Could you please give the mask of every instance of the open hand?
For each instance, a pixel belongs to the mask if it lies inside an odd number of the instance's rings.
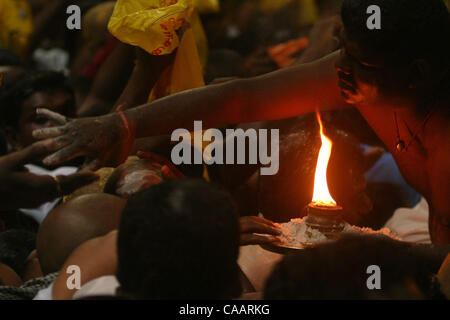
[[[57,151],[43,160],[44,164],[49,165],[55,165],[72,159],[81,156],[86,156],[89,160],[86,164],[86,169],[95,170],[103,166],[116,166],[126,159],[131,149],[134,140],[125,127],[120,115],[116,113],[98,117],[89,118],[69,119],[59,114],[46,109],[37,109],[37,113],[57,122],[60,126],[35,130],[32,135],[38,139],[46,139],[51,138],[56,147],[55,151]]]
[[[23,165],[48,154],[54,151],[55,145],[52,140],[38,142],[24,149],[2,157],[0,157],[0,210],[5,210],[23,208],[31,208],[52,200],[63,195],[68,194],[81,187],[94,181],[99,178],[94,173],[85,171],[66,176],[58,176],[54,177],[47,175],[35,175],[24,170]]]

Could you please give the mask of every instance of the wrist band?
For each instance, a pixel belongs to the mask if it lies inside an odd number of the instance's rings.
[[[131,139],[129,138],[133,135],[131,135],[131,132],[128,121],[126,117],[122,111],[120,110],[115,111],[119,114],[124,124],[126,129],[127,129],[127,139]]]

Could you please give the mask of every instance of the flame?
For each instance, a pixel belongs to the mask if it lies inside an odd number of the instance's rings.
[[[328,137],[323,134],[323,126],[319,112],[316,112],[317,119],[320,126],[320,132],[322,144],[319,152],[317,164],[315,173],[314,186],[314,190],[312,202],[314,205],[321,206],[337,206],[335,201],[330,194],[328,189],[326,172],[327,174],[327,168],[332,148],[332,142]]]

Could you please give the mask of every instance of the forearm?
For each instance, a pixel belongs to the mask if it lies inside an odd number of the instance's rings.
[[[317,108],[327,110],[349,106],[343,102],[338,89],[334,63],[337,53],[333,54],[313,63],[296,66],[251,79],[242,79],[182,92],[127,111],[125,115],[132,124],[137,138],[147,136],[167,134],[178,128],[192,129],[194,120],[202,120],[203,128],[220,127],[232,124],[287,118],[312,112]]]
[[[136,64],[133,69],[133,71],[126,86],[118,100],[116,102],[114,107],[116,108],[120,106],[123,111],[143,104],[147,102],[152,89],[158,81],[165,70],[172,63],[175,56],[175,52],[171,54],[159,56],[151,55],[140,48],[136,48]]]
[[[120,43],[102,65],[97,74],[93,83],[91,91],[83,104],[79,109],[78,114],[82,114],[86,112],[96,104],[100,102],[105,103],[110,102],[114,102],[119,95],[116,93],[122,91],[126,84],[127,79],[131,73],[133,68],[134,48],[126,44]]]

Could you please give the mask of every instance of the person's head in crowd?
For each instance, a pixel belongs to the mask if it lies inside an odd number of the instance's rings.
[[[392,105],[393,100],[396,106],[402,101],[410,101],[419,105],[419,109],[433,102],[430,98],[436,98],[440,95],[448,95],[450,73],[450,13],[442,0],[344,0],[342,7],[341,14],[344,27],[341,37],[343,47],[341,56],[336,65],[341,82],[345,82],[343,94],[347,102],[371,105]],[[370,5],[377,5],[381,10],[381,24],[380,29],[368,29],[367,22],[369,16],[366,12]]]
[[[272,176],[261,176],[259,183],[259,209],[269,220],[284,222],[303,216],[305,213],[303,209],[311,202],[314,188],[314,176],[317,163],[317,157],[321,144],[318,122],[313,114],[305,117],[271,123],[275,127],[280,128],[279,159],[279,170],[277,174]],[[358,142],[354,137],[343,131],[336,128],[329,123],[325,123],[325,134],[332,140],[333,145],[327,171],[327,179],[330,193],[339,205],[344,208],[344,219],[353,224],[360,224],[359,218],[372,209],[372,204],[365,191],[365,183],[364,172],[370,164],[366,160],[362,151],[359,147]]]
[[[97,193],[79,196],[57,207],[49,213],[41,225],[38,232],[36,244],[37,252],[42,271],[44,275],[50,273],[59,271],[70,253],[82,243],[90,239],[104,235],[113,230],[118,228],[121,214],[126,202],[124,199],[112,195],[101,193]]]
[[[183,180],[166,181],[133,195],[128,201],[123,213],[118,236],[118,264],[117,277],[120,284],[120,295],[133,299],[229,299],[239,296],[241,291],[237,261],[239,249],[239,239],[238,220],[235,207],[229,195],[216,186],[200,180]]]
[[[0,233],[0,262],[8,266],[16,272],[20,276],[22,276],[25,266],[27,258],[31,252],[35,249],[36,234],[28,231],[15,229],[11,229]]]
[[[25,74],[6,92],[1,102],[1,110],[5,128],[9,142],[15,150],[19,150],[37,141],[32,135],[33,130],[49,127],[57,125],[54,121],[50,120],[43,116],[36,114],[36,108],[45,108],[69,117],[75,116],[75,104],[74,95],[72,90],[63,74],[51,71],[33,71]]]
[[[275,300],[291,300],[314,299],[323,300],[336,299],[444,299],[434,276],[438,271],[442,262],[442,258],[428,254],[423,251],[416,250],[409,244],[393,240],[384,236],[364,236],[348,235],[335,242],[323,244],[303,250],[297,254],[287,255],[276,266],[266,282],[264,293],[264,299]]]

